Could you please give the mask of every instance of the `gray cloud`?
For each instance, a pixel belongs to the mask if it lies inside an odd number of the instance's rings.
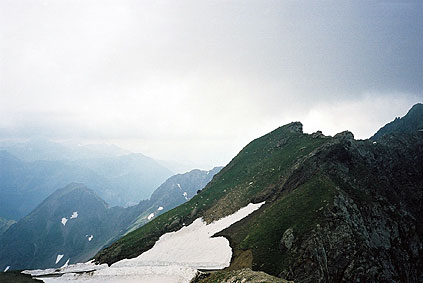
[[[403,115],[412,104],[421,100],[423,85],[423,4],[418,1],[270,1],[55,1],[22,1],[5,0],[0,3],[0,138],[26,138],[39,135],[57,139],[75,139],[113,142],[164,159],[187,159],[202,167],[226,162],[251,139],[289,121],[302,120],[309,131],[321,129],[330,135],[349,127],[361,138],[367,137],[395,116]]]

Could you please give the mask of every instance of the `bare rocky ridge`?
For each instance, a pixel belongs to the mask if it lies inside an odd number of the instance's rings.
[[[250,283],[294,283],[291,281],[289,281],[269,275],[263,272],[256,271],[252,271],[252,270],[248,268],[243,269],[217,273],[200,273],[197,277],[193,279],[190,283],[195,283],[199,282],[208,283],[236,283],[240,282],[245,283],[249,282]]]
[[[422,282],[423,263],[422,258],[422,226],[419,220],[422,216],[422,208],[420,204],[423,199],[423,133],[406,136],[385,136],[378,145],[367,141],[339,140],[328,148],[317,152],[305,162],[297,175],[306,176],[312,171],[322,171],[333,179],[339,180],[335,196],[331,205],[322,208],[324,219],[299,240],[295,240],[295,230],[291,232],[287,230],[281,237],[286,249],[280,251],[287,254],[286,269],[277,276],[302,282]]]

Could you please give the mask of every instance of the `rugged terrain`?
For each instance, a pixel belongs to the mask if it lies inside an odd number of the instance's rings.
[[[404,117],[400,118],[400,117],[395,118],[395,120],[387,124],[376,132],[370,139],[372,140],[376,140],[380,138],[384,135],[388,133],[413,133],[417,131],[423,131],[423,121],[422,117],[423,109],[423,103],[418,103],[413,106]]]
[[[151,220],[167,211],[172,209],[182,204],[197,194],[197,191],[205,187],[222,168],[223,167],[216,167],[209,171],[195,169],[183,174],[178,174],[169,178],[153,192],[149,200],[148,209],[145,209],[129,227],[127,232],[133,231]]]
[[[56,191],[45,200],[27,216],[23,218],[12,226],[13,222],[0,219],[0,232],[7,231],[0,238],[0,269],[4,270],[8,266],[12,269],[27,269],[36,268],[59,267],[63,265],[69,260],[68,264],[87,261],[102,248],[124,235],[127,231],[141,226],[163,213],[185,202],[206,185],[221,168],[217,167],[209,171],[199,170],[193,170],[184,174],[178,174],[170,178],[155,190],[150,199],[140,201],[137,205],[125,208],[121,207],[111,207],[95,192],[84,185],[74,183]]]
[[[251,142],[197,195],[184,204],[158,217],[139,229],[130,233],[96,255],[96,262],[111,264],[124,258],[135,257],[152,247],[159,237],[166,232],[175,231],[201,217],[210,222],[232,213],[251,202],[267,201],[259,210],[219,233],[228,239],[233,250],[231,265],[224,272],[247,268],[297,282],[423,282],[423,227],[421,223],[423,211],[423,132],[416,127],[403,131],[401,126],[388,128],[379,138],[370,140],[355,140],[352,133],[344,132],[332,137],[325,136],[321,133],[303,134],[301,122],[293,122]],[[411,111],[414,120],[423,121],[422,107],[418,106]],[[400,119],[406,121],[410,118],[406,116]],[[212,276],[220,276],[218,272]]]
[[[14,269],[59,267],[66,263],[73,263],[88,259],[92,256],[129,224],[139,212],[140,207],[125,208],[117,207],[109,208],[107,204],[93,191],[81,184],[71,184],[62,189],[58,190],[41,203],[37,208],[6,231],[0,238],[0,268],[5,269],[7,265]]]
[[[140,154],[130,154],[118,156],[70,161],[48,160],[24,161],[16,157],[7,151],[0,150],[0,197],[0,217],[13,220],[18,220],[27,215],[46,198],[55,191],[64,187],[70,183],[82,183],[94,191],[109,204],[124,206],[134,205],[142,199],[147,199],[156,188],[172,175],[170,171],[153,160]]]

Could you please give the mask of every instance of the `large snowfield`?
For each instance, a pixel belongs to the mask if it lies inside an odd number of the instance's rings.
[[[90,283],[111,282],[189,282],[196,274],[198,269],[222,269],[229,266],[232,254],[231,248],[227,239],[223,237],[211,237],[215,234],[247,216],[262,206],[264,202],[257,204],[251,203],[233,214],[207,225],[202,219],[196,219],[193,223],[175,232],[163,234],[152,248],[136,258],[122,260],[113,264],[109,268],[106,264],[96,265],[90,262],[70,265],[60,269],[28,270],[23,272],[32,275],[45,282],[81,281]],[[64,274],[58,278],[58,274]]]

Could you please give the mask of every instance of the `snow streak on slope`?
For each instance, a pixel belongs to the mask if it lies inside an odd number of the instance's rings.
[[[153,213],[149,214],[147,218],[149,219],[147,220],[151,220],[155,215],[156,214]]]
[[[55,264],[56,264],[62,259],[64,255],[62,254],[58,254],[56,260]]]
[[[122,260],[108,267],[105,265],[95,265],[90,263],[75,265],[71,265],[58,272],[66,274],[61,277],[46,277],[38,278],[48,282],[61,282],[71,280],[83,280],[90,283],[105,282],[189,282],[196,274],[196,269],[220,269],[229,266],[232,253],[228,240],[223,237],[218,237],[212,238],[213,235],[242,219],[261,207],[265,202],[257,204],[250,204],[233,214],[207,225],[202,219],[197,219],[190,225],[182,228],[178,231],[164,234],[156,243],[153,248],[147,251],[136,258]],[[46,270],[43,274],[43,270],[24,271],[36,276],[47,274],[52,274],[50,270]],[[89,270],[96,270],[92,273],[88,274],[78,274],[75,272],[86,271]]]
[[[70,219],[74,219],[78,217],[78,211],[77,211],[73,212],[73,213],[70,218]]]

